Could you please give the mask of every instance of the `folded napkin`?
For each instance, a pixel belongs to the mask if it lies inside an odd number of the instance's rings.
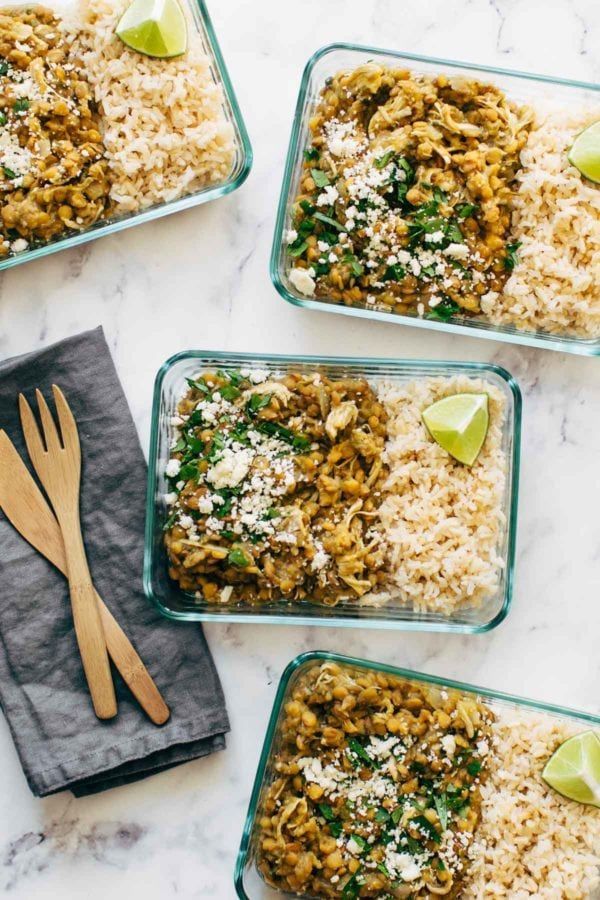
[[[84,536],[95,586],[140,654],[171,710],[171,719],[160,728],[150,722],[115,671],[119,710],[117,718],[101,722],[94,715],[75,638],[66,580],[24,541],[0,511],[0,702],[13,736],[31,790],[39,797],[69,788],[77,797],[120,785],[223,748],[229,725],[220,683],[201,628],[166,621],[143,595],[142,577],[146,466],[134,425],[101,328],[70,338],[41,351],[0,362],[0,427],[5,429],[24,459],[29,464],[19,423],[17,396],[22,391],[32,400],[36,386],[50,399],[52,382],[63,388],[78,423],[83,457],[81,511]]]

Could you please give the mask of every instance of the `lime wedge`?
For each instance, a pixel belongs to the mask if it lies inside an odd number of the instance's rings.
[[[565,797],[578,802],[600,807],[600,737],[596,732],[588,731],[574,736],[559,746],[544,768],[542,777],[552,788]]]
[[[465,465],[472,466],[479,455],[487,434],[489,424],[488,395],[484,393],[462,393],[446,397],[427,408],[422,414],[423,421],[434,440],[454,458]]]
[[[578,135],[569,151],[568,160],[573,165],[587,178],[594,183],[600,183],[600,120],[591,125]]]
[[[165,58],[181,55],[185,52],[187,45],[187,29],[184,15],[177,0],[134,0],[122,16],[116,28],[116,34],[127,46],[136,51],[152,57]]]

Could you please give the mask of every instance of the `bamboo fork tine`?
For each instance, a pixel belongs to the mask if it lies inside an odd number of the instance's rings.
[[[58,452],[63,449],[59,435],[52,415],[44,397],[40,390],[36,388],[36,396],[42,424],[42,428],[47,452],[51,454]]]
[[[22,426],[28,451],[34,466],[37,471],[38,465],[43,464],[43,458],[45,450],[40,432],[36,421],[30,406],[25,396],[21,393],[18,398],[21,421]]]
[[[70,449],[80,456],[80,447],[76,423],[72,412],[61,389],[56,384],[52,384],[52,389],[61,431],[62,442],[65,449]]]

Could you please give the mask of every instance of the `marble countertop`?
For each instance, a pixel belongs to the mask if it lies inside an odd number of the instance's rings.
[[[205,629],[222,678],[233,725],[226,752],[99,796],[78,800],[65,793],[41,802],[30,796],[5,722],[0,718],[0,890],[16,900],[143,897],[147,900],[233,898],[232,872],[264,731],[280,673],[292,656],[310,649],[332,649],[593,711],[599,709],[598,599],[600,588],[599,475],[600,361],[300,310],[284,303],[269,283],[268,262],[275,210],[294,105],[304,63],[317,47],[332,41],[354,41],[426,54],[593,81],[600,81],[600,8],[595,0],[361,0],[303,0],[299,5],[262,0],[247,4],[224,0],[210,9],[255,149],[255,165],[246,185],[227,198],[15,269],[0,277],[0,357],[21,353],[98,324],[103,324],[143,441],[147,446],[153,377],[160,364],[173,353],[188,348],[494,361],[512,371],[524,394],[523,452],[517,574],[513,609],[507,621],[489,635],[465,637],[325,628],[211,625]]]

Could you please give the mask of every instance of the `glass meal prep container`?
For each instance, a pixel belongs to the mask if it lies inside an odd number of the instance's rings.
[[[146,595],[166,617],[182,621],[201,621],[345,626],[470,633],[486,632],[499,624],[508,613],[513,592],[520,451],[521,397],[518,385],[505,369],[485,363],[366,359],[265,355],[220,352],[186,351],[172,357],[160,368],[155,382],[151,428],[143,582]],[[280,601],[242,607],[207,602],[183,591],[168,575],[163,526],[168,516],[165,495],[169,490],[165,472],[173,435],[170,419],[187,388],[186,380],[204,370],[222,371],[255,366],[275,375],[293,371],[309,374],[318,371],[330,377],[365,377],[372,385],[382,381],[400,384],[420,378],[461,375],[482,379],[501,391],[507,404],[501,442],[507,467],[502,513],[505,522],[497,552],[502,564],[497,591],[479,606],[465,606],[449,615],[432,612],[418,612],[392,599],[379,606],[340,603],[334,607],[302,602]]]
[[[303,164],[303,153],[309,143],[309,122],[317,106],[320,92],[328,79],[341,70],[351,70],[370,61],[397,67],[401,63],[412,71],[424,75],[460,75],[495,84],[505,92],[509,99],[527,103],[549,97],[555,102],[563,100],[567,108],[578,102],[599,101],[600,85],[529,74],[352,44],[336,43],[321,48],[309,60],[304,71],[297,101],[279,203],[270,263],[270,273],[273,284],[284,299],[300,307],[452,333],[468,335],[591,356],[600,356],[600,338],[589,339],[540,331],[530,331],[488,323],[483,316],[473,318],[454,316],[447,322],[421,318],[416,314],[389,312],[357,306],[348,306],[321,298],[313,299],[303,295],[291,282],[289,275],[293,260],[287,251],[286,235],[292,226],[291,213],[293,203],[298,193]]]
[[[455,691],[464,696],[484,699],[492,710],[529,710],[534,713],[544,713],[580,727],[582,731],[600,728],[600,716],[561,707],[405,669],[322,651],[314,651],[299,655],[289,663],[281,678],[268,725],[251,796],[236,864],[234,877],[237,896],[243,900],[276,900],[283,897],[305,897],[310,900],[308,895],[287,893],[277,890],[266,883],[257,866],[257,850],[258,826],[266,793],[275,777],[274,760],[281,743],[281,731],[285,708],[299,679],[313,666],[329,662],[391,676],[395,676],[419,686]]]
[[[249,174],[252,163],[252,149],[246,128],[206,5],[203,0],[180,0],[189,12],[188,27],[194,27],[201,39],[202,46],[209,59],[210,74],[215,84],[221,84],[223,95],[222,109],[227,122],[232,126],[234,150],[231,170],[225,179],[171,201],[158,203],[139,211],[106,218],[78,233],[68,232],[41,245],[0,259],[0,271],[97,238],[173,213],[193,207],[228,194],[241,186]],[[60,16],[69,14],[75,0],[43,0],[40,4]],[[12,0],[5,2],[0,1],[0,10],[23,7],[23,3]]]

